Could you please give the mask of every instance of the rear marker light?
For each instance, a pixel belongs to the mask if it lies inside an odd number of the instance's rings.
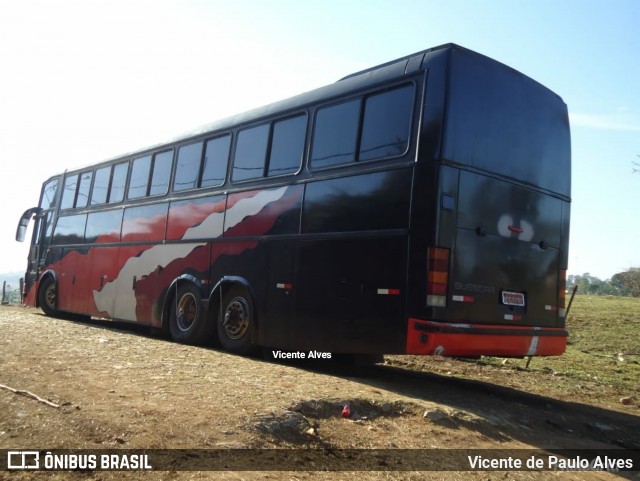
[[[377,289],[377,294],[380,295],[400,295],[400,289]]]
[[[288,283],[279,283],[275,286],[279,289],[284,289],[289,290],[293,288],[292,284]]]
[[[522,320],[522,317],[519,315],[517,315],[505,314],[504,317],[505,320],[514,321],[518,321]]]
[[[452,300],[456,302],[473,303],[475,302],[475,298],[472,296],[468,296],[452,295]]]
[[[558,306],[546,305],[545,306],[545,310],[555,312],[558,310],[557,307]]]

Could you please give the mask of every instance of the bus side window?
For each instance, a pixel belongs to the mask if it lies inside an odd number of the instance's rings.
[[[146,196],[148,185],[152,159],[151,155],[147,155],[147,156],[136,158],[133,162],[127,198],[132,199],[138,198]]]
[[[43,186],[42,196],[39,207],[44,210],[49,209],[55,207],[56,196],[60,179],[56,178],[46,183],[44,187]]]
[[[125,187],[126,183],[129,165],[127,161],[114,166],[112,179],[109,192],[108,203],[112,204],[121,202],[124,198]]]
[[[73,175],[65,178],[63,193],[60,208],[65,209],[73,208],[75,201],[76,191],[78,184],[78,175]]]
[[[200,169],[203,145],[203,142],[197,142],[197,143],[181,146],[178,151],[176,171],[173,187],[173,191],[177,192],[196,188]]]
[[[108,166],[97,170],[95,176],[94,184],[91,196],[91,200],[90,205],[97,205],[106,203],[112,167]]]
[[[95,212],[89,213],[85,231],[85,243],[94,243],[119,242],[122,224],[123,213],[123,209],[113,209],[107,211]]]
[[[76,202],[75,207],[86,207],[88,203],[89,196],[93,175],[93,171],[88,171],[80,174],[80,180]]]
[[[354,162],[355,158],[361,100],[357,99],[321,108],[316,112],[311,159],[311,167],[316,169]]]
[[[300,167],[304,150],[307,119],[306,114],[276,122],[273,125],[271,148],[268,170],[268,175],[272,176],[295,173]]]
[[[170,150],[161,152],[154,155],[153,167],[150,187],[147,195],[151,196],[164,195],[168,192],[168,190],[173,162],[173,150]]]
[[[171,172],[173,156],[173,150],[163,151],[152,156],[150,155],[134,159],[133,164],[127,199],[135,199],[147,196],[152,196],[163,195],[167,193],[168,189]]]
[[[80,244],[84,243],[84,237],[86,225],[87,214],[80,214],[82,215],[63,216],[59,217],[56,226],[53,238],[53,245],[76,244]]]
[[[413,109],[414,85],[407,85],[402,87],[367,97],[365,104],[364,117],[362,135],[358,160],[362,161],[402,155],[406,152],[409,143],[410,127]]]
[[[253,179],[263,177],[270,130],[270,124],[265,124],[240,131],[238,135],[235,154],[232,177],[233,181],[240,181]]]
[[[231,135],[226,135],[221,137],[215,138],[207,141],[204,159],[204,163],[200,187],[219,186],[224,184],[226,175],[231,139]]]

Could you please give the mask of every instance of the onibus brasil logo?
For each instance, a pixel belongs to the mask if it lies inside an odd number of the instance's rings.
[[[41,451],[31,450],[14,450],[7,452],[7,470],[83,470],[87,469],[116,470],[148,470],[153,469],[149,462],[148,454],[96,454],[85,451],[81,454],[73,453],[59,453],[48,451],[42,456]]]

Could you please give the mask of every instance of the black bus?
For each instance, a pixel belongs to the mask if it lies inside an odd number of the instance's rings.
[[[345,77],[334,84],[211,124],[182,138],[52,177],[44,183],[39,206],[25,211],[16,236],[24,239],[26,224],[35,219],[24,292],[26,304],[40,306],[49,316],[70,313],[136,322],[164,329],[179,342],[202,343],[217,340],[228,352],[245,353],[258,346],[284,350],[363,354],[404,353],[412,354],[525,356],[562,354],[566,346],[565,297],[570,204],[570,133],[566,106],[559,96],[514,69],[457,45],[448,44],[419,52]]]

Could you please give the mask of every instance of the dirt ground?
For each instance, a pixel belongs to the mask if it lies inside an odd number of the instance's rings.
[[[398,450],[419,449],[543,449],[549,452],[565,448],[640,449],[640,399],[636,392],[625,405],[619,400],[627,394],[597,382],[571,384],[549,372],[534,372],[444,358],[388,356],[383,364],[366,367],[349,367],[333,361],[278,363],[230,355],[215,349],[175,344],[140,327],[102,321],[80,322],[47,318],[36,309],[0,307],[0,384],[32,393],[59,406],[54,407],[26,395],[0,388],[0,449],[221,449],[306,448]],[[150,473],[101,471],[53,472],[0,471],[0,479],[87,479],[96,480],[134,479],[325,480],[350,479],[468,479],[485,480],[522,479],[640,479],[640,473],[532,471],[418,471],[360,470],[355,460],[353,471],[319,471],[301,455],[297,460],[263,470],[187,471],[171,470]],[[341,416],[344,406],[349,405],[350,417]],[[447,465],[444,457],[435,467]]]

